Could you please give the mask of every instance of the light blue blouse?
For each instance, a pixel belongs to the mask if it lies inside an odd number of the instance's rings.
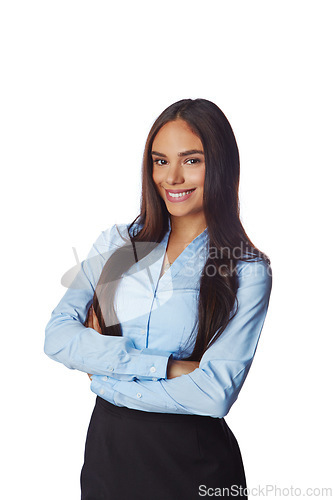
[[[82,262],[79,271],[61,300],[52,312],[50,320],[46,325],[44,351],[50,358],[62,363],[69,368],[92,374],[91,391],[115,405],[146,411],[168,413],[195,414],[221,418],[226,415],[237,398],[251,366],[268,308],[272,284],[271,266],[262,260],[249,262],[237,261],[237,270],[239,285],[237,296],[239,304],[237,314],[229,323],[219,338],[204,354],[197,369],[190,373],[171,379],[166,379],[168,358],[180,359],[192,351],[195,339],[181,353],[196,322],[200,276],[208,255],[209,243],[207,228],[188,245],[159,280],[171,228],[169,220],[169,228],[163,240],[143,259],[133,265],[119,282],[115,298],[114,307],[123,331],[123,337],[105,336],[83,325],[93,298],[94,291],[105,262],[116,249],[124,245],[130,245],[126,224],[116,224],[102,232],[93,245],[86,260]]]

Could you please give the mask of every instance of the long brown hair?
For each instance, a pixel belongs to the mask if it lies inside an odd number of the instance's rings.
[[[226,117],[219,107],[209,100],[200,98],[180,100],[166,108],[154,122],[148,135],[145,146],[142,167],[142,187],[140,213],[128,226],[128,233],[132,245],[126,245],[116,250],[107,261],[103,269],[92,302],[104,335],[122,335],[122,330],[113,306],[117,284],[125,272],[135,263],[136,242],[140,242],[140,255],[136,255],[139,261],[152,250],[151,242],[160,243],[169,228],[168,220],[169,216],[164,200],[160,197],[152,177],[153,165],[151,154],[152,144],[157,133],[166,123],[179,119],[186,121],[190,128],[201,140],[204,149],[205,161],[205,174],[203,204],[209,240],[209,252],[200,279],[197,321],[188,340],[196,333],[195,345],[190,356],[181,359],[199,361],[210,345],[217,340],[237,311],[238,305],[231,318],[231,313],[235,304],[238,285],[236,266],[238,260],[264,259],[270,265],[269,257],[256,248],[247,235],[240,220],[239,193],[239,185],[240,169],[238,148],[233,131]]]

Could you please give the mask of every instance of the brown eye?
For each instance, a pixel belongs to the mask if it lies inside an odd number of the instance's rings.
[[[190,163],[188,164],[193,165],[201,162],[199,161],[201,160],[194,158],[192,159],[186,160],[189,162],[193,162],[195,163]]]
[[[165,161],[164,162],[166,161],[162,159],[161,159],[157,159],[153,160],[153,163],[159,165],[160,166],[164,166],[158,163],[159,162]]]

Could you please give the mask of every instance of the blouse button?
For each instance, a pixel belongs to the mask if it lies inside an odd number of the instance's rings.
[[[156,368],[154,366],[150,368],[150,372],[155,373],[156,372]]]
[[[109,377],[105,376],[101,379],[106,382],[108,379],[108,378]]]
[[[104,395],[105,394],[105,390],[103,389],[101,389],[100,392],[101,395]]]
[[[141,393],[137,393],[137,397],[140,398],[142,397]]]

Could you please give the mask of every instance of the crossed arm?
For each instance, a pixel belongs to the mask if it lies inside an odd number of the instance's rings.
[[[93,314],[87,317],[87,313],[92,302],[93,294],[105,261],[104,252],[110,252],[120,244],[113,227],[110,231],[103,232],[95,243],[86,261],[82,265],[74,284],[66,293],[54,310],[46,327],[45,352],[50,358],[62,363],[69,368],[92,374],[91,390],[120,406],[124,405],[132,408],[170,413],[185,413],[214,416],[220,418],[226,415],[237,397],[246,378],[254,356],[267,311],[272,283],[272,276],[267,265],[263,263],[241,263],[238,274],[239,282],[237,297],[239,304],[238,312],[215,343],[205,352],[199,363],[172,359],[170,352],[151,348],[137,349],[133,341],[128,337],[113,337],[102,335]]]
[[[167,369],[167,379],[175,378],[184,374],[190,373],[199,367],[199,362],[195,361],[190,361],[174,360],[169,358]],[[98,320],[92,305],[91,305],[88,311],[87,317],[84,326],[91,328],[98,332],[100,335],[102,332]],[[92,375],[88,373],[90,380],[92,380]]]

